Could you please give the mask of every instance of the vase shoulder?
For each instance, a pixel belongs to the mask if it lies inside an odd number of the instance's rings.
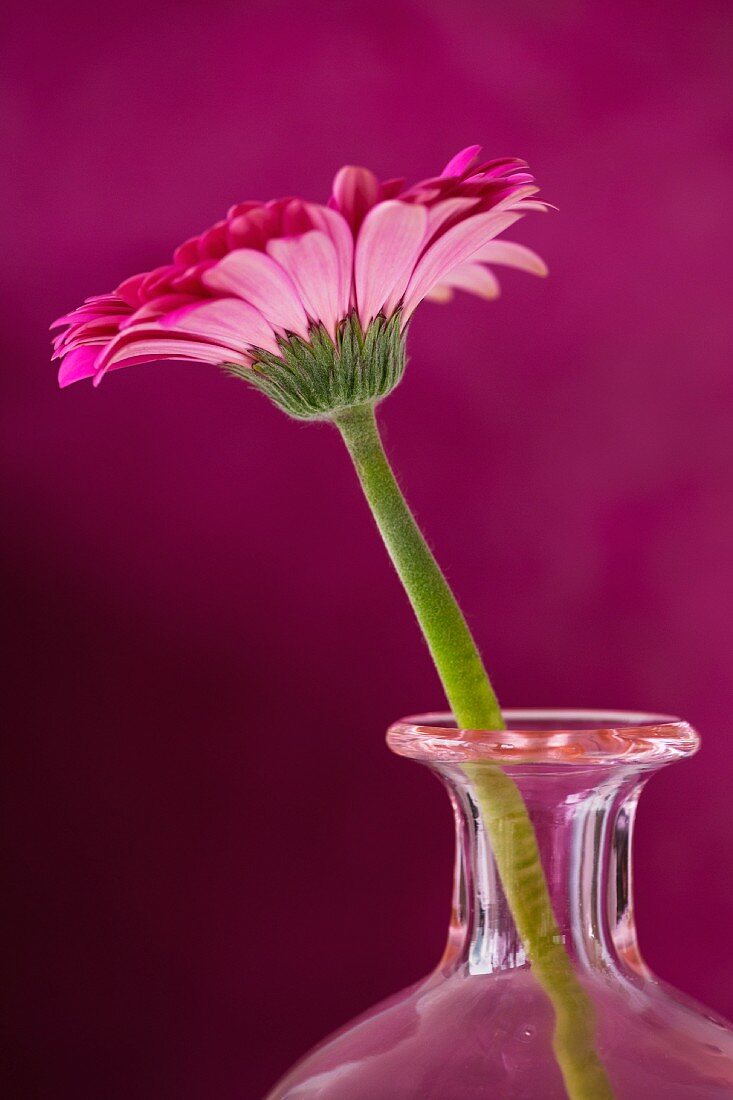
[[[504,974],[435,976],[386,1000],[317,1047],[280,1082],[266,1100],[489,1100],[568,1100],[552,1047],[552,1012],[544,994],[528,970],[515,969]],[[598,1048],[619,1100],[729,1100],[733,1094],[733,1033],[725,1024],[666,986],[620,990],[608,984],[585,982],[599,1017]]]

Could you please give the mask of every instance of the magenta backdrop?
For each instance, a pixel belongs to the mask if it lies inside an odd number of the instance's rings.
[[[688,717],[704,734],[702,755],[657,777],[642,801],[637,852],[638,921],[647,959],[662,976],[733,1016],[731,726],[732,374],[725,352],[731,295],[729,225],[731,13],[728,3],[435,2],[263,3],[179,2],[174,9],[156,3],[16,5],[6,37],[3,206],[9,212],[3,280],[5,560],[13,609],[5,713],[11,736],[8,838],[12,841],[14,1097],[256,1098],[291,1061],[327,1031],[435,964],[447,922],[452,839],[446,797],[424,771],[387,754],[382,734],[392,718],[442,704],[437,681],[333,431],[289,422],[259,396],[212,369],[171,364],[127,369],[102,386],[56,391],[45,329],[52,318],[131,273],[162,263],[177,242],[217,219],[232,201],[298,192],[322,198],[341,162],[367,163],[383,175],[428,176],[460,146],[480,140],[491,155],[525,155],[560,213],[526,220],[514,236],[540,249],[553,271],[547,282],[509,273],[498,304],[463,298],[449,308],[423,306],[413,328],[408,378],[382,411],[388,442],[410,497],[471,618],[504,703],[662,709]]]

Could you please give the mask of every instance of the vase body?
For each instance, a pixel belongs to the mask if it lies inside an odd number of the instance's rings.
[[[567,1100],[569,1092],[553,1051],[554,1008],[536,976],[512,917],[475,795],[476,768],[501,768],[521,792],[533,826],[559,936],[595,1020],[595,1049],[605,1069],[615,1100],[733,1100],[733,1031],[731,1025],[659,981],[644,964],[636,939],[632,899],[631,846],[635,809],[643,784],[656,768],[697,750],[698,737],[687,724],[664,717],[609,712],[507,712],[508,730],[497,732],[459,731],[440,715],[403,721],[392,727],[387,738],[394,752],[424,762],[446,784],[455,812],[457,850],[452,915],[445,954],[434,974],[378,1005],[318,1046],[279,1082],[266,1100]]]

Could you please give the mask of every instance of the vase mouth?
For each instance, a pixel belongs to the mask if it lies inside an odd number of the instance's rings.
[[[504,765],[542,764],[565,765],[659,765],[693,755],[699,747],[700,739],[693,727],[675,716],[610,710],[574,709],[508,709],[502,712],[508,728],[500,730],[459,729],[450,713],[431,713],[407,717],[393,724],[387,732],[387,744],[396,754],[429,763],[473,763],[488,762]]]

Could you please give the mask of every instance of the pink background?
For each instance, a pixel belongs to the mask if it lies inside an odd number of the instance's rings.
[[[387,754],[382,733],[392,718],[441,705],[439,686],[333,431],[294,424],[245,387],[206,367],[144,366],[60,394],[48,361],[47,323],[85,297],[164,260],[178,241],[216,220],[232,201],[298,192],[322,198],[341,162],[368,163],[382,175],[431,175],[459,146],[481,140],[490,155],[525,155],[560,213],[526,220],[514,235],[545,255],[553,272],[546,282],[509,272],[498,304],[463,298],[449,308],[423,306],[413,327],[409,376],[382,412],[388,443],[408,493],[471,618],[504,703],[662,709],[691,719],[706,739],[700,756],[655,778],[642,803],[637,848],[638,923],[647,959],[661,975],[725,1014],[733,1015],[730,570],[733,545],[730,332],[730,5],[723,3],[523,2],[181,3],[148,3],[12,6],[3,87],[4,210],[9,211],[2,279],[4,557],[13,609],[4,714],[10,729],[9,810],[17,925],[12,941],[15,1097],[256,1098],[308,1045],[370,1003],[427,971],[440,955],[447,918],[452,842],[446,797],[424,771]]]

